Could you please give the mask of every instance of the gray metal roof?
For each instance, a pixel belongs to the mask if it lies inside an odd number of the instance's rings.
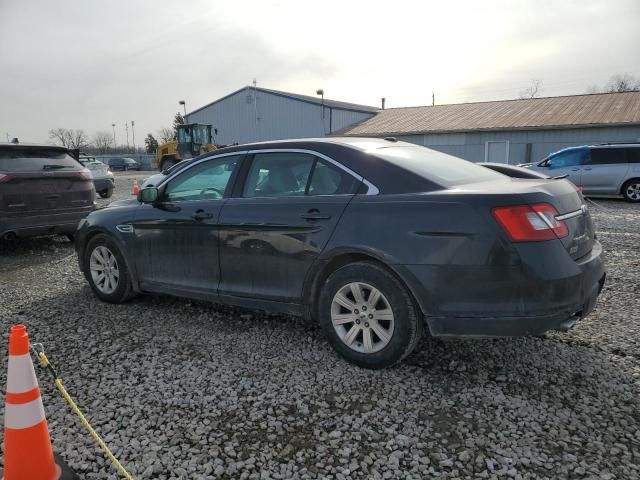
[[[336,135],[359,136],[386,136],[437,133],[500,130],[517,130],[584,127],[595,126],[640,125],[640,92],[625,92],[621,93],[593,94],[485,102],[414,107],[392,108],[380,111],[376,116],[334,133]]]
[[[318,96],[310,96],[270,89],[259,87],[247,86],[233,92],[220,98],[191,112],[187,113],[187,117],[197,112],[209,107],[243,91],[256,91],[309,103],[321,105],[323,100]],[[376,107],[339,101],[324,98],[324,106],[344,110],[368,113],[375,113],[380,110]]]

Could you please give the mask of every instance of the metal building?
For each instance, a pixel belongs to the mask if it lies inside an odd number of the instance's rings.
[[[295,138],[322,137],[371,117],[377,112],[379,108],[314,97],[250,86],[245,87],[187,114],[186,122],[211,124],[217,131],[214,141],[218,144],[229,144]]]
[[[569,146],[613,142],[640,142],[640,91],[623,93],[595,94],[445,105],[386,109],[368,120],[335,133],[337,135],[382,137],[393,136],[399,139],[422,145],[472,161],[486,161],[516,164],[544,159],[548,154]]]

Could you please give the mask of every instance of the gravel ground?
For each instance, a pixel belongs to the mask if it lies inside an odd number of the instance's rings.
[[[10,325],[21,321],[29,326],[32,341],[43,342],[71,391],[93,424],[136,478],[179,479],[238,478],[242,479],[363,478],[579,478],[625,479],[640,478],[640,320],[639,269],[640,207],[613,200],[597,200],[592,209],[607,255],[609,279],[595,312],[569,333],[550,333],[544,338],[462,341],[425,340],[403,364],[385,371],[364,371],[341,361],[325,342],[319,329],[298,319],[162,297],[142,297],[122,306],[98,302],[78,271],[71,244],[64,239],[41,239],[0,246],[0,315],[4,343]],[[45,372],[38,371],[54,447],[84,479],[119,478],[55,391]],[[128,198],[133,175],[119,175],[115,198]],[[0,369],[0,383],[6,383],[6,360]]]

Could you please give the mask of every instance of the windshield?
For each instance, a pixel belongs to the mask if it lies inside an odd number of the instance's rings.
[[[372,151],[371,153],[437,184],[444,186],[452,186],[500,179],[504,179],[504,175],[468,161],[427,148],[419,146],[398,146],[382,148]]]
[[[71,170],[82,170],[83,166],[66,152],[60,150],[41,148],[4,148],[0,150],[0,171],[9,172],[29,172],[47,170],[58,170],[62,169]]]

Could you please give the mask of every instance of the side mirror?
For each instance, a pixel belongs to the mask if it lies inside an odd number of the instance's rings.
[[[138,196],[138,201],[142,203],[149,204],[156,203],[159,198],[159,192],[158,188],[154,187],[146,187],[139,191]]]

